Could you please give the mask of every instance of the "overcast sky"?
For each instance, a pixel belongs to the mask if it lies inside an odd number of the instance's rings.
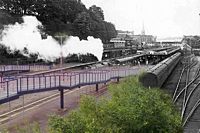
[[[127,30],[131,31],[134,30],[136,34],[140,34],[142,29],[143,21],[146,33],[147,34],[151,34],[155,35],[159,37],[167,37],[178,36],[182,37],[184,35],[191,35],[200,34],[200,15],[199,17],[200,9],[200,0],[82,0],[83,3],[88,7],[94,4],[101,7],[104,11],[105,19],[115,24],[116,28],[122,30]]]

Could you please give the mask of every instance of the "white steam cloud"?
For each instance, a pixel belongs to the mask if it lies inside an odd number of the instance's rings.
[[[41,22],[40,22],[35,18],[37,17],[29,16],[25,16],[23,17],[24,23],[21,24],[17,23],[15,25],[11,25],[5,26],[5,30],[2,33],[2,38],[0,41],[0,43],[10,47],[12,51],[13,49],[23,50],[25,46],[26,47],[30,53],[36,53],[38,52],[42,57],[43,58],[48,60],[52,60],[60,57],[61,48],[58,42],[55,40],[50,36],[47,37],[47,39],[42,40],[40,32],[38,28],[38,26],[42,26]],[[69,54],[76,54],[80,53],[81,54],[85,54],[90,53],[94,55],[99,59],[97,60],[101,60],[103,52],[103,45],[100,39],[95,39],[92,37],[88,37],[88,41],[82,40],[84,41],[80,41],[78,37],[69,37],[69,38],[64,44],[63,49],[62,47],[63,55],[65,57]]]

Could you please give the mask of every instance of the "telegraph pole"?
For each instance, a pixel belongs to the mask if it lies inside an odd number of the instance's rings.
[[[65,36],[59,35],[54,37],[58,38],[60,41],[60,46],[61,50],[60,55],[60,67],[64,66],[63,65],[63,53],[62,49],[63,45],[63,40],[67,37]]]
[[[60,46],[61,50],[60,55],[60,67],[64,66],[63,65],[63,53],[62,49],[63,45],[63,41],[68,37],[65,35],[56,35],[55,37],[59,39],[60,41]],[[59,89],[60,93],[60,108],[63,109],[64,109],[64,89],[62,88]],[[62,73],[62,70],[61,71]]]

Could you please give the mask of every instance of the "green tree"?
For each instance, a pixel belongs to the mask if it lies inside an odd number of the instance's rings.
[[[0,10],[0,35],[1,33],[1,29],[5,28],[4,27],[4,25],[14,24],[16,22],[21,23],[24,21],[22,19],[18,17],[14,17],[8,13],[7,12],[7,11]],[[1,34],[0,37],[1,39]]]
[[[79,14],[78,15],[73,24],[73,29],[74,29],[73,31],[75,35],[80,36],[78,37],[82,40],[83,39],[85,39],[85,41],[90,34],[90,25],[91,21],[90,16],[87,12],[82,12]]]
[[[33,14],[34,5],[37,0],[1,0],[0,5],[1,9],[2,9],[6,10],[12,14],[19,15]]]
[[[98,6],[94,5],[90,7],[89,10],[92,14],[93,13],[94,16],[96,16],[96,18],[100,20],[104,20],[104,14],[102,9],[100,8],[102,7],[96,7]]]
[[[105,40],[105,42],[109,42],[111,39],[112,38],[116,37],[117,36],[117,32],[114,25],[112,23],[108,22],[104,22],[105,24],[105,30],[107,34],[106,35],[104,38]]]
[[[44,32],[50,35],[54,36],[57,32],[61,32],[62,33],[67,31],[68,35],[77,36],[82,40],[83,39],[87,40],[87,36],[92,36],[96,38],[100,38],[103,42],[109,41],[111,38],[116,36],[116,31],[114,25],[105,21],[104,20],[104,16],[103,11],[101,8],[94,5],[88,9],[85,6],[80,0],[4,0],[0,1],[0,10],[4,10],[4,11],[8,12],[14,16],[32,15],[36,16],[39,21],[41,21],[44,26],[41,31]],[[1,28],[1,23],[0,26]]]

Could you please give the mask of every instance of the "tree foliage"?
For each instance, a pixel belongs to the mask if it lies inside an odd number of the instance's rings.
[[[3,9],[11,13],[11,14],[18,15],[24,15],[34,13],[32,12],[34,9],[34,5],[37,0],[1,0],[0,5],[1,9]]]
[[[111,23],[105,21],[104,18],[103,10],[101,8],[94,5],[87,9],[84,4],[79,1],[81,0],[2,0],[0,3],[0,9],[6,11],[15,16],[32,15],[36,16],[42,23],[44,26],[44,31],[48,34],[53,35],[58,32],[63,32],[68,33],[68,35],[78,36],[81,39],[87,39],[88,36],[93,36],[100,39],[105,42],[105,41],[109,41],[111,38],[116,36],[116,31],[115,26]]]
[[[50,132],[55,133],[93,133],[95,132],[100,133],[104,132],[113,133],[125,133],[129,132],[134,133],[178,133],[182,132],[181,121],[180,117],[173,104],[169,96],[163,92],[157,89],[149,89],[145,88],[139,83],[137,78],[133,77],[125,80],[125,81],[119,84],[109,86],[110,98],[99,100],[94,99],[96,98],[85,96],[83,97],[80,104],[80,109],[75,111],[71,112],[71,114],[65,117],[56,116],[52,116],[49,121]]]
[[[75,20],[73,24],[73,30],[74,34],[78,36],[80,35],[80,39],[87,39],[87,36],[90,35],[91,30],[90,29],[90,25],[91,21],[90,16],[87,12],[82,12],[78,14],[76,19]]]
[[[8,15],[7,11],[4,11],[0,10],[0,32],[2,28],[3,30],[4,26],[4,25],[13,24],[16,22],[21,23],[24,21],[20,18],[18,17],[12,17],[9,13]]]
[[[95,15],[97,19],[102,20],[104,20],[104,15],[103,10],[99,7],[98,7],[95,5],[94,5],[90,7],[89,10],[92,14],[93,12],[93,15]]]

